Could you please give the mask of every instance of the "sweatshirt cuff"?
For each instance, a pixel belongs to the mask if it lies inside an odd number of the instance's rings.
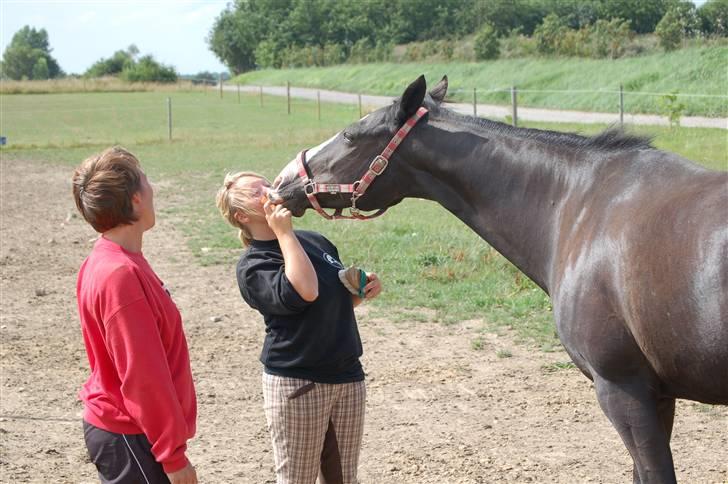
[[[182,456],[176,459],[162,462],[163,470],[167,474],[178,471],[182,469],[187,465],[188,461],[184,453]]]

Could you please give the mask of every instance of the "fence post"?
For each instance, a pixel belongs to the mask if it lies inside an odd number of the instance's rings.
[[[358,105],[359,119],[363,118],[362,117],[362,102],[361,95],[359,92],[358,97]]]
[[[317,91],[317,118],[320,122],[321,118],[321,104],[320,91],[321,90]]]
[[[172,139],[172,106],[171,97],[167,97],[168,125],[168,140],[171,141]]]
[[[287,81],[287,112],[290,116],[291,112],[290,91],[290,81]]]
[[[619,116],[620,122],[620,127],[623,127],[624,121],[624,95],[623,86],[624,85],[620,84],[619,94],[619,98],[620,118]]]
[[[260,95],[259,97],[260,101],[260,105],[261,109],[264,105],[263,96],[263,85],[259,86],[260,90]]]
[[[473,88],[473,116],[476,117],[477,117],[477,88]]]
[[[223,97],[223,88],[222,73],[219,73],[219,93],[221,100]]]
[[[238,82],[237,87],[237,94],[238,102],[240,105],[241,100],[240,95],[240,85]]]
[[[514,127],[518,127],[517,107],[517,89],[516,85],[511,87],[512,109],[512,115],[513,125]]]

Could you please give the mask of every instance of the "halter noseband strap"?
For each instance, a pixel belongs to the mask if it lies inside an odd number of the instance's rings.
[[[362,214],[356,206],[357,200],[363,195],[374,180],[386,170],[390,157],[420,119],[429,111],[421,106],[414,115],[409,118],[395,134],[381,153],[376,156],[360,179],[350,184],[326,184],[316,183],[309,175],[305,156],[306,150],[299,152],[297,156],[298,171],[303,183],[305,192],[313,208],[326,219],[355,219],[364,220],[374,218],[383,214],[388,208],[378,209],[374,214],[366,215]],[[345,193],[351,193],[351,205],[350,209],[351,215],[343,215],[343,208],[338,208],[331,214],[326,213],[316,198],[317,193],[328,193],[332,194]]]

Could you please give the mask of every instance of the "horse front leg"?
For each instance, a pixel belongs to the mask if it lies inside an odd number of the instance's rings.
[[[654,394],[654,387],[648,378],[642,377],[621,378],[617,381],[608,380],[595,374],[594,381],[598,400],[602,409],[620,435],[634,462],[634,483],[656,483],[665,484],[676,483],[673,460],[669,445],[675,406],[675,399],[661,399]]]

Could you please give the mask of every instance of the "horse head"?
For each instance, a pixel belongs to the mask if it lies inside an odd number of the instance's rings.
[[[404,93],[391,104],[370,113],[317,146],[302,152],[285,167],[278,176],[269,195],[273,202],[284,205],[296,216],[300,216],[309,208],[313,208],[318,203],[321,207],[335,209],[355,208],[361,210],[385,209],[398,203],[405,197],[405,186],[400,182],[409,176],[407,166],[400,161],[396,152],[392,156],[391,163],[379,159],[396,135],[401,137],[402,129],[416,128],[416,122],[425,123],[426,119],[418,120],[426,111],[420,108],[436,109],[446,95],[448,84],[446,75],[428,94],[424,76],[420,76],[405,89]],[[373,174],[370,185],[355,187],[372,174],[372,170],[381,172]],[[315,186],[322,189],[316,189],[314,200],[310,198]],[[404,143],[415,143],[413,136]],[[347,193],[346,187],[352,188]]]

